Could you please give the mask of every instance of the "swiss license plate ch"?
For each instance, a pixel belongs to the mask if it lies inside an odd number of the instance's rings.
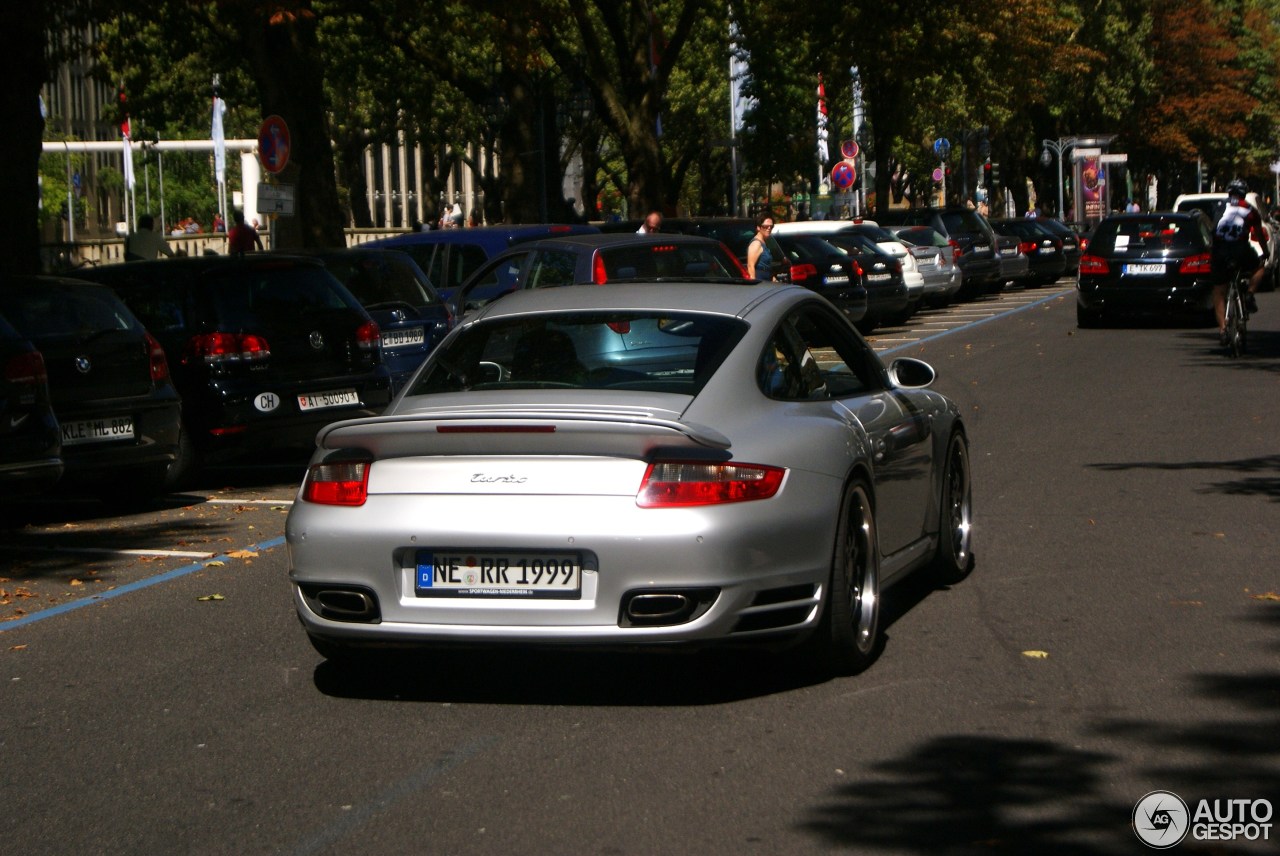
[[[416,553],[415,592],[420,597],[537,598],[576,599],[581,596],[581,556],[575,553],[513,552],[508,553],[422,550]]]

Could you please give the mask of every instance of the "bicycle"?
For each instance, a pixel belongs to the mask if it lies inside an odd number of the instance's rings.
[[[1237,267],[1230,281],[1225,300],[1225,316],[1224,335],[1228,355],[1233,358],[1239,358],[1247,349],[1247,324],[1249,313],[1243,296],[1251,273]]]

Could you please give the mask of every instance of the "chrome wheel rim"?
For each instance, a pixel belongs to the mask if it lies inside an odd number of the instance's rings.
[[[960,568],[966,567],[969,560],[972,506],[967,450],[964,443],[957,441],[953,444],[947,471],[948,475],[945,497],[945,516],[952,555]]]
[[[875,556],[874,522],[869,501],[865,493],[859,488],[855,493],[846,539],[845,552],[845,573],[849,598],[849,606],[857,649],[863,653],[869,652],[875,643],[878,619],[878,571]]]

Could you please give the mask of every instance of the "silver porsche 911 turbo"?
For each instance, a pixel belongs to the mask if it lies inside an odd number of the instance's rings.
[[[970,467],[966,434],[954,403],[929,387],[936,375],[926,363],[904,357],[886,367],[836,308],[810,290],[795,286],[663,283],[565,287],[516,292],[486,307],[446,337],[382,416],[337,422],[324,429],[286,526],[296,610],[316,650],[330,659],[354,658],[372,648],[484,645],[623,647],[750,643],[791,644],[825,670],[850,675],[872,663],[880,648],[880,596],[884,585],[924,567],[946,582],[957,582],[972,570]]]

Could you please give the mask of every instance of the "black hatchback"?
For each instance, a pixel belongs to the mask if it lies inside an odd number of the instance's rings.
[[[353,296],[317,259],[259,254],[239,258],[213,256],[109,265],[79,274],[112,286],[165,348],[183,403],[183,443],[175,470],[175,480],[191,474],[202,462],[213,462],[267,449],[308,449],[318,429],[335,420],[379,414],[391,400],[391,379],[383,359],[379,327]]]
[[[851,322],[861,322],[868,313],[868,291],[863,281],[864,273],[860,265],[844,251],[819,236],[798,234],[780,234],[774,237],[790,263],[792,284],[801,285],[825,297],[845,313]]]
[[[56,483],[63,473],[59,424],[53,410],[48,385],[48,376],[43,356],[27,337],[21,334],[0,313],[0,500],[41,493]]]
[[[43,353],[54,411],[58,420],[65,470],[60,487],[86,488],[105,497],[141,499],[162,491],[179,446],[180,400],[170,375],[169,363],[159,343],[109,288],[76,280],[50,277],[17,277],[0,283],[0,312]]]

